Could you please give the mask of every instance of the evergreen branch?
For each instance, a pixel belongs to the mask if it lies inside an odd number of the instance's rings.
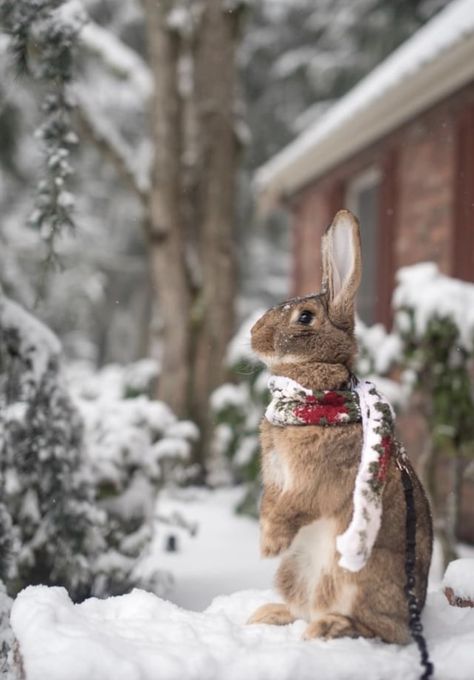
[[[33,80],[39,82],[45,93],[41,108],[43,120],[34,136],[42,142],[45,158],[43,178],[39,181],[35,201],[35,208],[29,219],[29,224],[42,233],[46,246],[46,266],[57,265],[59,261],[56,243],[64,230],[73,227],[74,197],[67,187],[73,171],[69,161],[72,148],[78,141],[71,127],[71,114],[73,107],[67,91],[73,75],[73,53],[78,33],[85,19],[81,6],[74,3],[61,0],[4,0],[0,13],[1,26],[11,39],[11,48],[19,68]]]

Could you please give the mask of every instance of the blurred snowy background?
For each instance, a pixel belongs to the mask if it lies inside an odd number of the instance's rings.
[[[136,585],[192,610],[202,611],[215,597],[248,588],[270,588],[275,564],[259,560],[257,515],[259,494],[258,423],[267,400],[266,373],[250,352],[249,329],[262,310],[292,294],[299,276],[291,224],[291,202],[277,202],[262,213],[253,181],[255,171],[295,138],[314,126],[363,78],[429,21],[463,0],[181,0],[159,3],[148,0],[1,0],[0,13],[0,576],[7,588],[0,592],[0,631],[15,594],[29,584],[65,585],[73,601],[127,593]],[[434,504],[438,539],[432,584],[439,583],[444,565],[455,556],[469,554],[465,542],[474,538],[461,513],[469,497],[462,484],[474,479],[473,359],[474,355],[474,284],[458,280],[438,261],[403,267],[397,275],[391,327],[363,317],[356,327],[360,345],[358,373],[375,380],[400,413],[404,434],[424,423],[424,445],[418,463]],[[12,635],[6,628],[1,641],[5,655]],[[316,263],[319,237],[310,242]]]

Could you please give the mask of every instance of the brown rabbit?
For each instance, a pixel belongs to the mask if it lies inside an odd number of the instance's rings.
[[[303,617],[308,623],[304,638],[378,637],[387,642],[403,644],[409,642],[408,611],[405,595],[405,526],[406,508],[399,470],[393,457],[389,460],[382,500],[381,525],[367,563],[357,572],[340,567],[336,539],[349,525],[353,512],[353,491],[361,454],[363,436],[361,423],[357,422],[328,427],[320,425],[274,425],[264,418],[261,425],[262,468],[264,489],[260,514],[262,556],[283,555],[276,577],[276,586],[286,604],[265,604],[254,613],[248,622],[283,625]],[[313,391],[347,389],[356,352],[354,332],[354,301],[361,277],[360,235],[357,220],[347,211],[339,211],[323,238],[323,293],[290,300],[267,311],[252,328],[252,348],[275,375],[288,377]],[[428,502],[415,473],[411,470],[417,521],[416,530],[416,592],[420,608],[424,606],[432,547],[432,524]]]

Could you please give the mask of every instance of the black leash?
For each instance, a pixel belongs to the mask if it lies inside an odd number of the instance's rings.
[[[433,677],[434,667],[429,658],[426,640],[423,634],[423,626],[421,622],[420,611],[415,591],[416,580],[415,575],[416,547],[416,514],[413,484],[409,468],[406,462],[406,455],[399,444],[396,459],[396,464],[400,471],[406,506],[406,541],[405,564],[406,584],[404,590],[407,599],[409,618],[409,627],[411,635],[417,646],[420,654],[421,664],[424,668],[424,671],[419,680],[428,680]]]

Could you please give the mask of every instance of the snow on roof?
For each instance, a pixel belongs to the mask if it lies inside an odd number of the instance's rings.
[[[321,118],[258,170],[256,174],[256,184],[259,192],[272,200],[292,194],[310,180],[315,179],[327,170],[366,146],[419,112],[474,79],[474,9],[472,0],[454,0],[361,81]]]

